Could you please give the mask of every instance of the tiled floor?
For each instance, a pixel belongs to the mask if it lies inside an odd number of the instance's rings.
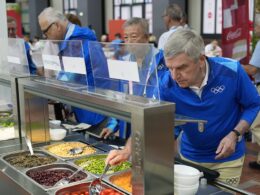
[[[247,142],[247,151],[244,165],[241,179],[239,187],[247,191],[260,195],[260,170],[257,170],[249,168],[248,164],[250,161],[254,161],[256,160],[257,152],[260,151],[260,146],[254,143],[251,143]]]

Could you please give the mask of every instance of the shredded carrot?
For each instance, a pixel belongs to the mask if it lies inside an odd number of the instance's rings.
[[[131,172],[127,172],[122,174],[114,176],[113,176],[110,178],[111,182],[119,187],[120,187],[127,191],[131,193],[132,191],[132,181],[131,183],[132,176]]]

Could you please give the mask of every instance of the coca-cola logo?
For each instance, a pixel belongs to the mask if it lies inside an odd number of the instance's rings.
[[[229,31],[226,38],[227,41],[235,39],[241,36],[242,32],[242,28],[240,28],[236,29],[236,30],[232,32],[233,31]]]

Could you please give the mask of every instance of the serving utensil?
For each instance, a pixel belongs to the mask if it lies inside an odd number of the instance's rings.
[[[86,145],[86,146],[80,147],[71,148],[71,149],[67,152],[71,155],[81,154],[84,150],[86,147],[89,147],[89,145]]]
[[[103,188],[101,184],[102,179],[108,170],[109,170],[110,166],[111,165],[107,164],[104,169],[103,173],[102,174],[99,178],[94,179],[91,183],[89,187],[89,194],[92,195],[99,195]]]
[[[84,169],[84,167],[83,167],[81,168],[80,168],[68,177],[63,178],[58,181],[53,187],[66,185],[67,184],[69,183],[71,178],[76,175]]]
[[[34,155],[34,150],[33,152],[32,144],[30,138],[29,139],[26,135],[25,137],[25,141],[29,149],[31,155]]]

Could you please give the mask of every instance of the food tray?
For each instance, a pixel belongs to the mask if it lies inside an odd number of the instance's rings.
[[[109,184],[119,189],[125,193],[126,194],[130,194],[132,193],[123,188],[118,185],[114,184],[112,181],[113,179],[117,177],[124,176],[131,174],[131,170],[128,170],[123,172],[118,173],[118,172],[112,175],[105,176],[103,180]],[[131,179],[130,180],[131,182]]]
[[[87,167],[87,169],[83,169],[87,172],[92,174],[97,177],[99,177],[103,172],[105,165],[105,161],[101,162],[100,161],[96,161],[94,162],[98,165],[96,166],[92,166],[88,165],[84,166],[85,167]],[[105,159],[107,155],[108,154],[94,154],[92,155],[91,155],[74,160],[73,162],[76,166],[81,167],[79,164],[83,162],[80,162],[85,160],[88,161],[88,159],[97,158],[97,159],[105,157],[103,158]],[[106,175],[109,175],[120,172],[127,170],[129,170],[130,167],[123,170],[117,170],[118,168],[118,166],[114,167],[109,168],[111,169],[114,169],[116,172],[111,173],[109,169]],[[131,167],[131,163],[129,162],[124,162],[124,165],[129,164]],[[97,172],[100,172],[98,173],[93,172],[95,171],[88,170],[92,168]],[[85,163],[87,164],[87,162]],[[122,166],[121,164],[120,166]]]
[[[30,155],[30,152],[28,151],[24,151],[24,150],[22,151],[14,152],[6,154],[3,155],[2,158],[3,161],[12,167],[16,170],[24,171],[34,167],[45,165],[57,162],[59,160],[55,157],[54,157],[43,151],[37,150],[34,151],[34,153],[36,156],[45,157],[50,157],[54,160],[52,162],[44,164],[39,165],[40,162],[38,161],[36,161],[36,165],[29,166],[29,162],[30,164],[32,161],[27,159],[27,161],[23,160],[25,159],[21,159],[18,161],[14,161],[17,163],[25,163],[26,165],[24,166],[14,165],[14,162],[12,165],[9,161],[8,163],[8,159],[13,158],[16,156],[20,155],[18,154]]]
[[[89,149],[93,150],[93,153],[91,153],[83,152],[82,154],[74,155],[69,155],[68,153],[69,149],[75,148],[73,147],[77,145],[83,146],[88,145],[88,144],[81,142],[76,141],[72,142],[61,142],[53,144],[46,146],[43,147],[43,150],[50,154],[55,156],[63,160],[64,161],[70,160],[82,157],[83,156],[99,153],[101,151],[95,148],[90,145],[89,146],[88,148],[84,148],[84,152],[85,151]],[[62,152],[60,156],[59,153],[55,153],[49,150],[49,149],[54,148],[55,150],[59,150]]]
[[[57,190],[56,189],[55,195],[82,195],[80,194],[88,195],[89,187],[89,186],[91,182],[84,182],[86,183],[82,183],[75,185],[67,187]],[[112,189],[117,192],[112,194],[116,195],[121,195],[125,194],[121,192],[116,189],[115,188],[103,183],[101,184],[105,189],[107,188]],[[107,192],[106,194],[108,194]]]
[[[56,164],[47,165],[34,168],[27,170],[25,174],[32,182],[39,186],[46,191],[52,189],[56,188],[60,188],[63,186],[55,186],[55,185],[59,180],[63,178],[68,177],[76,171],[78,170],[77,168],[71,165],[62,163],[54,163]],[[73,180],[77,179],[76,180],[64,185],[64,186],[71,185],[71,184],[76,182],[92,180],[93,178],[94,177],[89,174],[85,173],[84,171],[81,171],[71,178]],[[47,179],[49,181],[46,181],[46,177]]]

